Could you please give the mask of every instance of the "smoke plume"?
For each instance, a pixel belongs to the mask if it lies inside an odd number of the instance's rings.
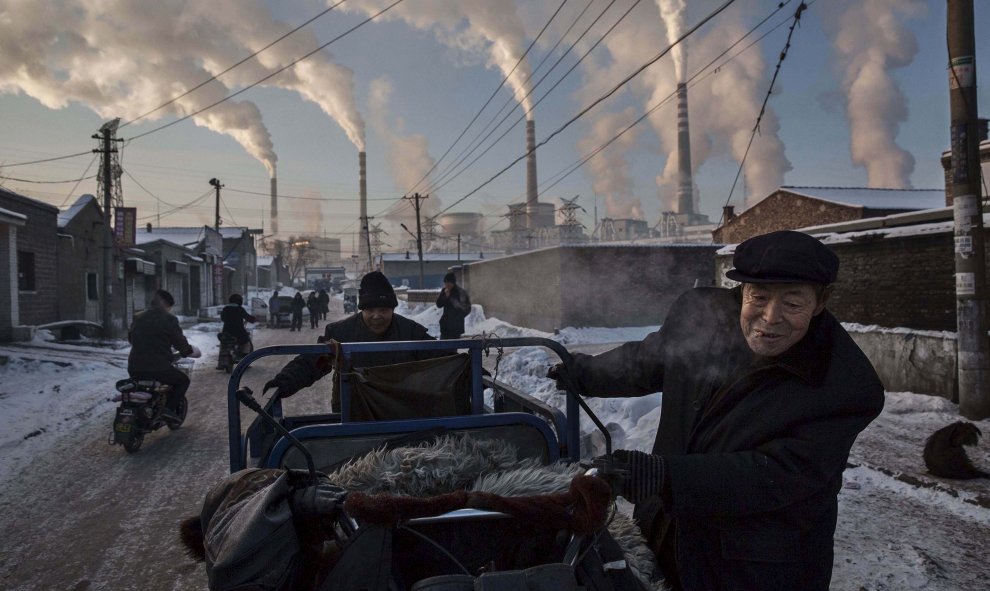
[[[686,9],[685,0],[656,0],[666,29],[668,43],[673,43],[683,35],[686,27]],[[671,53],[674,62],[676,82],[683,82],[686,70],[686,52],[685,42],[679,44],[674,47]]]
[[[825,11],[827,24],[834,40],[834,54],[836,65],[840,71],[846,96],[846,111],[850,132],[850,151],[853,162],[866,168],[869,187],[890,188],[909,188],[915,162],[911,154],[897,145],[896,138],[901,123],[907,120],[908,112],[906,98],[891,75],[891,70],[909,65],[918,51],[916,39],[900,20],[901,15],[908,17],[920,16],[926,7],[919,0],[841,0],[834,9]]]
[[[291,29],[273,18],[257,0],[219,0],[207,4],[168,0],[154,3],[137,0],[69,0],[57,3],[11,0],[0,7],[0,21],[17,25],[5,27],[0,44],[0,93],[25,93],[53,110],[63,108],[71,102],[80,102],[104,118],[121,117],[126,123],[205,81]],[[354,106],[351,71],[331,63],[323,51],[271,78],[264,84],[292,90],[314,102],[339,123],[355,145],[364,146],[363,123]],[[237,68],[148,116],[147,120],[188,115],[228,96],[233,89],[256,81],[318,46],[311,33],[303,29]],[[277,157],[258,108],[251,102],[231,99],[191,118],[195,124],[232,137],[272,173]]]
[[[429,154],[427,140],[422,134],[405,135],[405,124],[402,118],[393,114],[394,110],[390,106],[393,89],[390,79],[383,77],[373,80],[369,87],[370,103],[370,122],[375,132],[387,145],[386,160],[394,184],[402,190],[416,186],[434,165],[435,161]],[[434,194],[430,194],[429,198],[422,202],[421,219],[435,215],[441,208],[441,200]],[[406,223],[410,222],[415,223],[415,214],[411,207],[401,207],[390,219]]]
[[[692,83],[689,92],[691,127],[691,164],[695,178],[701,178],[696,172],[713,158],[729,158],[737,162],[741,161],[769,82],[768,67],[759,49],[755,47],[722,66],[717,74]],[[643,43],[643,39],[665,39],[681,35],[687,16],[678,1],[659,2],[672,16],[664,20],[657,5],[641,3],[622,24],[621,33],[607,38],[608,58],[587,64],[585,79],[591,81],[582,92],[584,100],[594,97],[656,54],[659,45]],[[678,176],[677,157],[677,119],[675,92],[678,80],[692,78],[694,71],[677,72],[687,61],[663,59],[649,68],[630,85],[629,91],[649,108],[664,102],[649,118],[666,157],[662,171],[656,178],[659,211],[674,211]],[[779,124],[771,103],[763,119],[760,130],[747,157],[743,173],[748,205],[763,198],[783,184],[784,173],[791,169],[778,134]],[[745,15],[754,6],[744,3],[723,13],[718,18],[692,36],[692,64],[707,64],[730,44],[748,31]],[[694,210],[703,213],[717,211],[726,194],[722,193],[696,206]],[[644,208],[652,212],[655,206]]]
[[[382,19],[400,19],[417,29],[433,32],[438,41],[457,52],[457,58],[470,61],[478,56],[484,56],[486,65],[500,70],[507,80],[517,102],[528,112],[532,107],[531,97],[526,97],[530,90],[531,68],[526,60],[520,61],[527,45],[525,29],[517,12],[516,3],[510,0],[418,0],[401,4],[382,15]],[[359,6],[349,7],[350,10],[359,10],[369,15],[374,14],[392,3],[388,0],[368,0]]]
[[[644,219],[640,200],[634,197],[633,187],[626,155],[635,147],[637,127],[634,127],[588,161],[584,168],[586,173],[591,177],[595,194],[605,197],[606,217]],[[591,129],[578,143],[578,150],[582,153],[590,153],[606,142],[631,123],[636,116],[634,107],[629,107],[620,113],[608,113],[596,118]]]

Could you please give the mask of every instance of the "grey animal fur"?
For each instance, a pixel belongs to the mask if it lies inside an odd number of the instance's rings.
[[[348,490],[359,490],[370,493],[386,493],[420,497],[437,495],[460,489],[492,493],[503,496],[516,496],[562,492],[567,490],[573,477],[582,471],[581,466],[558,463],[544,466],[534,459],[518,460],[516,449],[511,443],[498,440],[480,440],[462,435],[448,435],[433,443],[412,447],[373,451],[346,464],[329,476],[331,481]],[[609,532],[623,550],[629,567],[633,573],[647,588],[657,590],[667,589],[653,555],[639,529],[628,515],[615,511],[608,525]]]

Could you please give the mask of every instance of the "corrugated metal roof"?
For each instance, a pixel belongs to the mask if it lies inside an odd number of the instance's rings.
[[[902,209],[907,210],[939,208],[945,205],[945,189],[889,189],[845,187],[810,187],[780,186],[781,190],[821,200],[849,206],[859,206],[878,209]]]

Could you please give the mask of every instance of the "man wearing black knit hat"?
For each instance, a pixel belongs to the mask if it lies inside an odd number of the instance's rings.
[[[635,517],[673,589],[828,590],[832,571],[834,530],[837,522],[837,497],[849,452],[857,436],[882,410],[885,390],[869,360],[825,306],[839,269],[839,258],[816,238],[796,231],[779,231],[751,238],[737,245],[728,278],[742,284],[734,289],[696,288],[684,293],[671,307],[661,329],[639,342],[632,342],[596,356],[574,354],[572,362],[549,369],[560,387],[596,397],[640,396],[662,391],[659,425],[652,452],[618,450],[612,456],[629,471],[621,494],[636,505]]]
[[[321,342],[337,341],[341,343],[356,342],[434,340],[425,327],[414,321],[394,313],[394,308],[399,305],[392,284],[383,273],[376,271],[364,275],[361,279],[358,298],[358,312],[344,319],[327,325]],[[299,355],[285,366],[274,378],[265,384],[264,391],[276,387],[278,396],[287,397],[312,384],[329,373],[334,367],[329,357],[317,355]],[[351,364],[355,367],[370,367],[400,363],[437,357],[441,353],[426,351],[387,351],[356,353],[351,356]],[[335,373],[332,391],[332,408],[339,411],[339,376]]]

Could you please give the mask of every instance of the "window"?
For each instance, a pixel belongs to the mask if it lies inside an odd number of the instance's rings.
[[[87,299],[91,301],[99,299],[98,276],[96,272],[88,272],[86,275],[86,279]]]
[[[35,276],[35,254],[32,252],[18,251],[18,265],[17,269],[18,273],[18,287],[19,291],[35,291],[36,287]]]

